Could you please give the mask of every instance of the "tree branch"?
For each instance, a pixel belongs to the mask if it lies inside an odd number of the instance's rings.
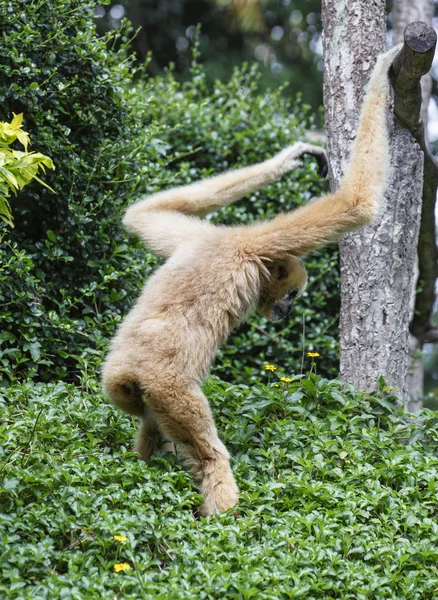
[[[422,332],[421,337],[418,338],[421,343],[437,343],[438,341],[438,328],[437,328],[433,326],[429,326],[429,328],[425,330],[427,331]]]
[[[435,207],[438,183],[438,163],[428,149],[421,114],[421,77],[430,70],[435,52],[437,37],[435,30],[425,23],[419,21],[408,24],[404,33],[404,46],[394,61],[391,73],[391,80],[394,91],[394,110],[397,117],[410,131],[424,153],[422,208],[418,248],[419,284],[415,302],[414,316],[410,327],[411,333],[421,341],[427,337],[427,332],[431,330],[430,320],[435,300],[435,282],[438,276],[438,254],[436,246],[435,217]]]
[[[421,144],[423,129],[421,117],[421,90],[420,81],[422,76],[430,70],[434,55],[437,39],[436,31],[422,22],[412,22],[406,28],[404,34],[404,44],[400,52],[394,60],[391,72],[391,82],[395,93],[394,104],[395,114],[399,119],[411,132],[417,141]]]

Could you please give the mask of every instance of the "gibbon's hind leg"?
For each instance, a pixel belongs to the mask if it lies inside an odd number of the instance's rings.
[[[151,456],[163,447],[163,437],[153,411],[148,407],[146,403],[148,396],[141,388],[140,384],[135,380],[138,379],[133,372],[128,373],[119,368],[119,363],[108,360],[104,366],[102,376],[104,391],[109,398],[112,404],[129,414],[140,417],[140,421],[134,444],[133,451],[138,452],[143,460],[147,462]],[[166,448],[171,451],[173,448]]]
[[[176,443],[182,453],[200,491],[204,498],[204,503],[201,509],[204,516],[208,516],[217,511],[223,511],[233,507],[238,501],[238,489],[231,470],[228,451],[218,436],[211,411],[206,398],[199,389],[182,388],[177,389],[173,388],[171,393],[167,392],[165,401],[162,396],[159,403],[155,403],[151,397],[151,405],[157,418],[160,427],[169,438]]]
[[[160,449],[163,443],[163,437],[154,414],[150,409],[146,407],[144,413],[140,418],[140,422],[135,440],[133,451],[139,453],[142,460],[146,462]]]

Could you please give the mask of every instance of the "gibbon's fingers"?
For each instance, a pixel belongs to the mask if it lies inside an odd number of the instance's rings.
[[[305,254],[335,239],[343,233],[371,222],[378,212],[384,195],[389,171],[389,139],[386,120],[386,109],[389,86],[388,71],[400,48],[396,47],[378,58],[370,79],[360,115],[357,136],[352,148],[350,164],[337,192],[332,195],[323,197],[295,211],[278,216],[270,221],[239,229],[246,252],[252,252],[269,260],[280,260],[290,254],[298,256]]]
[[[317,162],[318,166],[318,175],[322,178],[326,178],[328,174],[328,160],[325,151],[322,153],[307,153],[305,154],[309,154],[315,158]]]
[[[302,165],[302,162],[297,160],[305,155],[310,155],[316,158],[320,173],[326,171],[328,172],[328,162],[326,152],[324,148],[307,143],[302,142],[298,142],[288,147],[273,157],[272,161],[276,163],[281,174],[288,172]]]

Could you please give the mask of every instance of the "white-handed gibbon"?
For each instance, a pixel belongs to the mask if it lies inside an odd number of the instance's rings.
[[[231,471],[228,451],[219,438],[208,402],[200,388],[218,347],[235,325],[243,321],[251,311],[258,309],[275,321],[290,313],[292,300],[303,291],[307,280],[306,271],[299,257],[337,238],[340,234],[371,222],[379,210],[386,186],[389,166],[389,146],[386,119],[386,107],[389,88],[388,73],[397,48],[379,56],[371,77],[361,112],[357,136],[352,148],[350,164],[338,190],[295,210],[268,220],[244,226],[216,226],[199,218],[228,204],[280,177],[300,164],[298,160],[304,153],[314,155],[323,171],[326,165],[325,152],[320,148],[306,143],[296,143],[265,162],[216,176],[200,182],[162,192],[137,202],[127,210],[123,223],[128,230],[138,236],[156,253],[167,260],[148,281],[140,297],[117,331],[103,367],[104,390],[113,404],[128,413],[141,418],[135,448],[146,461],[156,449],[160,434],[175,442],[187,461],[204,498],[203,515],[232,508],[238,502],[238,490]]]

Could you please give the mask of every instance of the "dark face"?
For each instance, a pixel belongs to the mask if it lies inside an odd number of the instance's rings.
[[[298,294],[298,290],[290,290],[285,296],[273,304],[271,312],[271,320],[276,321],[281,320],[289,315],[292,310],[292,305],[294,300]]]
[[[307,282],[307,273],[301,260],[296,257],[292,256],[281,263],[273,265],[269,268],[270,272],[270,279],[267,281],[266,286],[262,291],[259,309],[266,317],[273,321],[281,320],[290,314],[294,299],[301,294],[304,289]]]

